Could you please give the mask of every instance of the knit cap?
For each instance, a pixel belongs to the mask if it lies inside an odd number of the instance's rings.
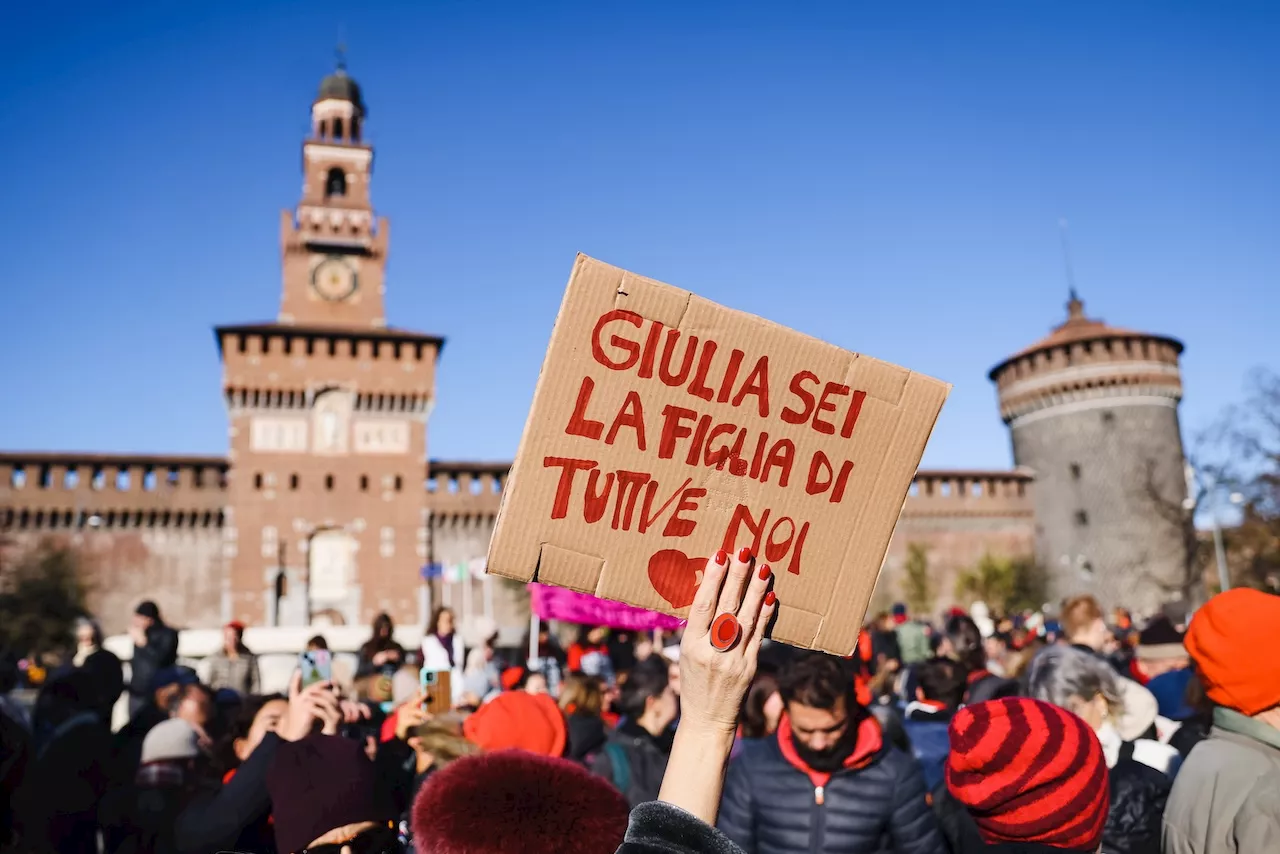
[[[518,690],[502,693],[483,705],[464,722],[464,736],[486,752],[512,748],[517,748],[544,755],[558,757],[563,755],[567,739],[567,728],[563,714],[552,698],[545,694],[534,695]]]
[[[1080,718],[1056,706],[1027,698],[1004,698],[963,707],[953,718],[950,727],[951,751],[944,774],[950,795],[964,805],[987,843],[1034,843],[1069,851],[1097,851],[1109,809],[1108,771],[1101,746],[1093,731]]]
[[[143,741],[141,756],[141,764],[163,761],[176,761],[194,759],[200,755],[199,736],[193,727],[185,720],[175,718],[160,722],[147,733]]]
[[[1280,647],[1280,597],[1245,588],[1235,588],[1212,597],[1194,616],[1185,638],[1185,645],[1195,665],[1208,697],[1217,704],[1251,716],[1280,704],[1280,655],[1275,654]]]
[[[1152,660],[1171,659],[1186,655],[1183,633],[1179,632],[1168,617],[1162,615],[1155,618],[1140,632],[1136,654],[1139,659]]]

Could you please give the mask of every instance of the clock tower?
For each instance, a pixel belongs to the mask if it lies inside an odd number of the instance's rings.
[[[387,612],[400,624],[423,621],[426,597],[419,571],[426,562],[426,423],[433,402],[435,365],[444,339],[387,325],[384,308],[384,276],[388,244],[387,219],[374,217],[369,195],[373,149],[364,139],[367,110],[359,87],[341,65],[323,80],[311,108],[311,132],[302,145],[303,192],[296,209],[281,216],[282,294],[277,321],[216,328],[223,364],[223,387],[230,425],[230,467],[223,534],[224,563],[223,617],[260,625],[367,624],[375,613]]]
[[[362,139],[367,111],[359,87],[340,63],[334,73],[324,78],[311,109],[311,135],[302,145],[303,193],[296,210],[282,212],[281,231],[283,286],[280,323],[385,327],[384,276],[388,239],[388,220],[374,217],[370,199],[373,148]]]

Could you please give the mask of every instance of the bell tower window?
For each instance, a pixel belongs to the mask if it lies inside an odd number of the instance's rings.
[[[334,118],[332,123],[334,139],[341,141],[344,137],[344,124],[342,118]]]
[[[328,170],[325,186],[325,197],[345,196],[347,187],[345,173],[340,167],[334,167]]]

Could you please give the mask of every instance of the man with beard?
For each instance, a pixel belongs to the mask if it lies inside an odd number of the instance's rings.
[[[795,851],[816,854],[939,854],[947,849],[928,801],[923,775],[915,759],[887,743],[875,718],[856,702],[852,676],[838,659],[818,653],[807,653],[782,672],[779,688],[786,707],[775,736],[746,744],[728,768],[718,826],[748,854],[790,854]]]

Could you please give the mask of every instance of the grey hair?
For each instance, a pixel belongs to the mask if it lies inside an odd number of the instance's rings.
[[[1080,704],[1091,701],[1099,695],[1103,696],[1112,717],[1119,718],[1124,712],[1123,697],[1119,677],[1108,663],[1090,654],[1071,647],[1057,645],[1044,648],[1032,661],[1028,679],[1028,693],[1032,698],[1048,702],[1076,713]]]
[[[100,626],[97,621],[89,617],[81,617],[76,619],[75,626],[76,632],[85,627],[89,627],[92,631],[93,642],[95,646],[101,646],[103,642],[103,633]]]

